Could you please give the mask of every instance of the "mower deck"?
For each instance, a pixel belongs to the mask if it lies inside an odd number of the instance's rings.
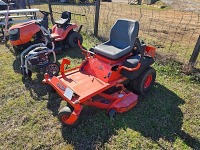
[[[73,101],[77,100],[81,103],[85,102],[85,101],[94,96],[117,84],[121,82],[120,80],[113,81],[109,83],[107,83],[90,74],[85,71],[81,71],[78,69],[71,72],[67,73],[63,76],[64,75],[61,75],[57,77],[55,76],[47,81],[50,84],[58,91],[64,95],[66,98],[65,94],[65,90],[68,88],[70,88],[76,95],[76,99],[72,99],[71,101]],[[123,81],[123,78],[120,79]]]
[[[111,116],[115,114],[109,113],[115,111],[119,113],[122,113],[127,111],[132,108],[137,104],[138,100],[138,96],[124,88],[121,82],[123,82],[126,78],[123,77],[112,81],[107,83],[90,74],[85,71],[80,71],[80,69],[75,69],[77,70],[70,71],[66,73],[59,76],[54,76],[51,78],[49,78],[48,74],[45,74],[45,78],[42,82],[47,83],[52,86],[63,99],[73,107],[73,112],[66,116],[60,118],[65,124],[71,125],[75,123],[79,116],[83,107],[82,105],[86,105],[93,106],[104,109],[107,109],[107,113]],[[121,89],[110,92],[112,93],[107,93],[107,89],[112,89],[112,87],[120,87]]]
[[[72,89],[76,94],[80,96],[79,100],[80,99],[84,99],[83,98],[89,95],[89,93],[96,93],[105,88],[110,85],[108,84],[110,83],[106,83],[95,77],[90,75],[83,71],[82,72],[78,71],[72,74],[65,77],[66,78],[61,78],[61,81],[67,85],[68,85],[68,87]]]

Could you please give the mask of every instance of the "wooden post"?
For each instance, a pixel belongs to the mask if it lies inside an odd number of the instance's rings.
[[[52,24],[54,24],[53,12],[52,9],[51,0],[48,0],[48,5],[51,19]]]
[[[190,58],[189,62],[189,66],[193,68],[197,59],[200,52],[200,34],[196,44],[193,52]]]
[[[94,30],[94,34],[97,38],[98,34],[98,26],[99,20],[100,6],[100,0],[96,0],[96,6],[95,13],[95,17]]]
[[[31,9],[30,3],[29,0],[26,0],[27,4],[29,9]]]

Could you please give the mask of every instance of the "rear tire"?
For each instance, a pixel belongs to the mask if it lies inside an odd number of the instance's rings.
[[[135,93],[140,95],[144,95],[145,93],[149,92],[150,88],[151,89],[155,82],[156,75],[156,71],[152,67],[148,67],[145,71],[143,71],[141,75],[136,78],[132,80],[131,79],[129,83],[128,84],[128,88]]]
[[[83,39],[82,35],[78,32],[74,31],[71,31],[67,36],[66,41],[69,46],[73,48],[74,47],[78,46],[78,40],[80,40],[81,45],[83,41]]]

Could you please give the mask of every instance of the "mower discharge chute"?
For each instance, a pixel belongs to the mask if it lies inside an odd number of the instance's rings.
[[[103,109],[107,109],[107,113],[110,117],[114,117],[118,113],[123,113],[134,107],[138,103],[138,94],[145,94],[153,86],[156,76],[155,70],[150,66],[154,63],[155,47],[143,45],[138,38],[139,26],[139,22],[132,20],[118,19],[112,28],[110,34],[110,40],[93,48],[88,51],[83,48],[79,41],[79,46],[85,56],[85,59],[79,67],[65,70],[65,66],[70,64],[69,60],[65,59],[64,58],[60,67],[61,75],[50,77],[48,73],[45,74],[43,82],[52,86],[62,98],[64,100],[68,102],[68,106],[64,107],[59,111],[58,118],[62,124],[72,126],[77,124],[79,116],[84,105],[95,106]]]

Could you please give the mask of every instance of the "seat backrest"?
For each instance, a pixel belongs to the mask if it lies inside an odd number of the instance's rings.
[[[134,46],[136,37],[138,36],[139,28],[139,23],[138,21],[123,19],[118,19],[114,25],[113,26],[110,33],[110,41],[111,45],[112,45],[118,48],[122,49],[127,47],[130,46],[131,50]]]
[[[67,19],[68,21],[67,20],[68,24],[71,20],[71,12],[67,11],[66,11],[62,13],[61,16],[62,19]]]

